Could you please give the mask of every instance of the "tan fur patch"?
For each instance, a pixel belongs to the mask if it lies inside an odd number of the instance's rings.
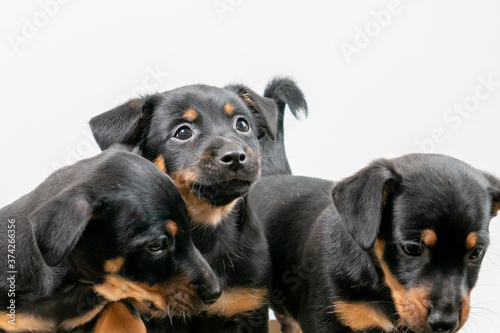
[[[227,115],[232,116],[235,108],[234,107],[234,106],[228,103],[224,105],[224,110]]]
[[[338,301],[334,303],[334,311],[340,322],[345,326],[349,327],[353,330],[363,332],[373,328],[380,328],[385,331],[391,331],[395,328],[391,321],[380,311],[367,303],[357,302]]]
[[[104,266],[104,271],[108,273],[116,273],[120,271],[123,266],[124,262],[124,258],[122,257],[119,257],[105,261]]]
[[[494,202],[492,206],[492,217],[493,217],[497,216],[498,212],[500,209],[500,202]]]
[[[477,233],[473,232],[472,232],[467,236],[466,241],[466,247],[467,249],[471,249],[475,247],[476,246],[478,241],[478,237]]]
[[[211,315],[223,316],[228,318],[236,315],[248,313],[260,308],[266,303],[267,295],[267,288],[258,289],[239,287],[235,287],[222,292],[221,296],[216,303],[212,305],[207,309],[207,313]]]
[[[457,331],[465,324],[469,317],[470,309],[470,295],[466,295],[462,300],[462,307],[460,313],[459,327],[458,327]]]
[[[166,173],[167,172],[165,164],[165,160],[163,156],[161,155],[159,155],[154,161],[153,163],[161,170]]]
[[[241,97],[247,105],[251,106],[255,103],[254,102],[249,95],[250,94],[245,93],[241,95]]]
[[[434,247],[437,241],[437,237],[436,233],[432,230],[431,229],[427,229],[422,232],[422,239],[423,243],[429,247]]]
[[[172,178],[174,181],[187,205],[188,214],[192,221],[195,223],[206,226],[216,226],[231,213],[235,205],[239,199],[237,199],[225,206],[213,206],[199,198],[194,194],[192,193],[191,188],[197,177],[195,172],[188,170],[172,174]]]
[[[190,281],[186,278],[180,277],[169,282],[164,286],[157,285],[149,286],[145,284],[128,280],[120,276],[113,274],[107,275],[104,283],[94,286],[94,290],[100,295],[109,300],[115,302],[125,299],[132,299],[143,304],[152,304],[156,308],[166,313],[170,311],[170,301],[177,302],[182,297],[183,304],[177,308],[186,312],[193,312],[200,311],[200,301],[196,291],[190,288]]]
[[[171,236],[175,237],[178,231],[178,224],[173,221],[168,221],[166,224],[166,230]]]
[[[196,181],[198,177],[198,175],[193,171],[188,169],[183,171],[172,174],[172,178],[176,184],[180,187],[187,187],[191,188],[191,187]]]
[[[9,321],[11,319],[6,312],[0,312],[0,328],[8,332],[23,332],[27,331],[48,332],[54,332],[56,326],[55,322],[42,319],[28,314],[16,313],[15,320],[15,325],[10,324]]]
[[[83,315],[79,317],[73,318],[66,320],[61,324],[61,328],[65,330],[71,330],[78,327],[83,325],[89,322],[97,316],[103,309],[105,305],[106,304],[101,304],[92,310]]]
[[[198,112],[192,109],[187,109],[184,113],[182,117],[184,117],[182,118],[188,121],[191,121],[195,120],[198,116]]]
[[[93,333],[146,333],[147,331],[143,321],[138,317],[131,314],[123,303],[119,302],[108,305],[98,320]]]
[[[384,274],[385,281],[387,285],[391,290],[392,297],[396,308],[401,318],[402,322],[414,330],[428,328],[427,320],[429,305],[429,290],[422,287],[416,287],[406,290],[404,286],[400,284],[390,271],[388,266],[383,259],[385,248],[385,241],[378,239],[375,243],[374,251],[379,261]]]
[[[150,301],[160,308],[167,308],[167,302],[165,298],[166,294],[159,286],[147,286],[147,285],[125,279],[117,275],[111,274],[106,276],[105,283],[94,286],[94,290],[99,294],[109,300],[114,302],[122,300],[122,299],[131,298],[141,301]]]

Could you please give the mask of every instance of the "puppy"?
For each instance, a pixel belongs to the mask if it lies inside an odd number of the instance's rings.
[[[307,103],[303,94],[294,81],[288,78],[278,78],[269,82],[264,91],[264,96],[274,99],[278,106],[279,112],[277,133],[274,141],[265,136],[259,140],[262,158],[262,176],[281,175],[291,175],[292,173],[286,154],[284,138],[284,117],[285,107],[288,103],[291,113],[298,119],[301,113],[306,117],[308,116],[308,108]],[[300,333],[300,326],[290,317],[279,313],[275,310],[275,315],[284,333]]]
[[[248,197],[248,206],[266,227],[274,271],[270,296],[273,307],[280,313],[290,315],[297,320],[304,332],[414,332],[418,333],[441,332],[456,332],[466,323],[470,308],[470,293],[476,282],[480,266],[489,242],[488,227],[490,219],[497,214],[500,207],[500,180],[453,158],[441,155],[413,154],[390,160],[377,160],[351,177],[337,183],[313,178],[286,176],[264,178],[253,187]]]
[[[220,299],[199,316],[190,319],[180,318],[165,322],[166,329],[173,328],[177,333],[184,329],[191,332],[235,331],[242,327],[250,327],[256,331],[267,332],[267,293],[270,270],[268,249],[264,232],[246,208],[246,195],[250,186],[259,178],[261,171],[261,159],[258,139],[267,136],[273,141],[277,133],[278,107],[275,100],[261,96],[245,86],[235,84],[220,88],[204,85],[191,85],[129,101],[123,105],[93,118],[90,122],[91,129],[102,150],[115,143],[121,143],[137,148],[143,156],[153,162],[163,171],[172,177],[186,202],[193,229],[192,233],[194,242],[218,276],[222,291]],[[153,314],[140,310],[148,316]]]
[[[33,191],[0,210],[0,245],[4,250],[0,259],[0,331],[15,332],[50,332],[72,330],[92,321],[107,306],[95,332],[114,332],[116,323],[110,321],[114,313],[123,311],[122,305],[111,303],[125,299],[153,309],[181,314],[195,312],[218,299],[221,291],[216,277],[191,240],[185,204],[172,180],[151,163],[139,156],[123,150],[113,148],[97,156],[58,170]],[[132,314],[127,318],[136,332],[145,332],[144,324]]]

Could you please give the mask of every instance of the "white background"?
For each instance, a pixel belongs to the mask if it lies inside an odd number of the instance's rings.
[[[401,0],[392,5],[387,1],[305,1],[223,0],[175,1],[67,1],[56,6],[42,5],[52,0],[3,2],[0,6],[0,111],[0,207],[8,204],[40,183],[57,167],[97,153],[96,143],[88,139],[87,120],[140,92],[164,91],[187,84],[204,83],[220,86],[232,82],[243,82],[261,93],[269,78],[277,74],[289,75],[296,79],[306,95],[310,108],[310,117],[302,123],[290,117],[286,118],[286,147],[294,173],[331,179],[345,178],[377,157],[393,157],[422,150],[417,142],[426,142],[426,150],[451,155],[500,176],[500,158],[498,154],[498,129],[500,117],[500,86],[483,87],[480,77],[500,83],[500,1],[463,1]],[[500,221],[499,217],[491,223],[491,246],[484,262],[479,281],[472,297],[472,314],[464,332],[498,332],[500,325]],[[446,110],[467,102],[469,111],[458,119]],[[348,44],[358,52],[348,57],[342,50]],[[370,36],[360,38],[360,31],[367,31]],[[429,144],[434,131],[439,138]],[[475,96],[479,85],[480,98]]]

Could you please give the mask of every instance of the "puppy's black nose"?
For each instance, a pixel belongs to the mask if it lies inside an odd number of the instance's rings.
[[[211,305],[209,304],[214,304],[219,298],[221,294],[220,288],[216,290],[212,290],[211,292],[203,293],[202,298],[204,302],[205,303]]]
[[[433,332],[452,332],[458,325],[459,320],[458,319],[458,315],[446,315],[442,313],[438,312],[431,312],[428,319],[428,322]]]
[[[245,153],[242,148],[236,146],[230,145],[232,146],[227,146],[222,148],[219,152],[219,162],[224,165],[228,167],[234,171],[244,164],[246,163],[247,157]]]

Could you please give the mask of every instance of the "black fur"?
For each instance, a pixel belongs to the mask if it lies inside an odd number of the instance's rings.
[[[351,313],[353,320],[352,325],[360,325],[364,314],[359,308],[367,305],[387,319],[385,330],[418,333],[444,331],[455,332],[466,319],[467,311],[461,314],[461,308],[476,282],[481,262],[488,244],[488,224],[498,209],[500,180],[455,159],[441,155],[414,154],[391,160],[378,160],[349,178],[337,183],[313,178],[286,176],[265,177],[252,188],[249,197],[249,207],[262,221],[266,227],[273,265],[273,280],[270,301],[277,312],[291,316],[299,322],[304,333],[339,332],[355,332],[342,317],[340,304],[351,301],[360,312]],[[420,297],[420,304],[423,309],[421,321],[413,316],[416,307],[403,308],[406,301]],[[466,249],[466,240],[472,231],[478,234],[478,242],[473,248]],[[423,242],[424,230],[432,230],[437,236],[435,244]],[[382,332],[382,327],[367,327],[361,331]],[[382,268],[385,264],[388,270],[387,275]],[[397,283],[390,284],[391,275]],[[399,285],[401,289],[388,288]]]
[[[0,243],[4,253],[0,258],[0,314],[3,320],[8,316],[4,313],[11,300],[15,300],[15,310],[18,326],[4,327],[7,331],[18,329],[23,316],[30,315],[42,320],[51,322],[47,329],[40,332],[70,329],[64,322],[88,314],[97,307],[111,302],[93,288],[102,284],[110,273],[105,271],[105,261],[121,257],[124,263],[113,274],[127,280],[151,286],[165,286],[177,291],[169,282],[178,277],[186,278],[179,287],[190,289],[199,296],[193,300],[193,306],[200,308],[204,306],[202,299],[217,297],[220,291],[216,277],[191,240],[186,208],[179,192],[172,180],[148,161],[137,155],[118,148],[113,148],[97,156],[58,170],[33,191],[0,210]],[[10,283],[6,279],[12,274],[7,271],[7,246],[12,243],[10,223],[14,219],[15,237],[15,268],[15,293],[9,296]],[[179,231],[174,235],[168,235],[164,226],[169,219],[176,222]],[[147,247],[159,240],[163,242],[164,248],[154,254]],[[168,301],[171,293],[163,296]]]
[[[164,163],[166,173],[172,176],[187,203],[193,226],[193,241],[217,274],[223,292],[230,292],[235,288],[266,289],[270,274],[268,249],[263,230],[246,208],[246,195],[250,187],[260,176],[261,162],[258,138],[275,138],[278,119],[278,106],[274,100],[259,95],[244,85],[233,84],[222,88],[203,85],[188,86],[134,100],[93,118],[89,123],[100,148],[105,149],[111,144],[120,142],[138,148],[141,154],[161,167]],[[149,329],[197,332],[235,332],[251,322],[254,332],[267,332],[267,316],[266,305],[261,309],[257,309],[250,314],[244,313],[231,316],[202,313],[198,316],[187,319],[181,317],[159,323],[154,321],[149,323]],[[231,212],[218,220],[212,212],[227,208]],[[249,131],[241,131],[247,122]],[[200,214],[200,207],[209,208]],[[229,104],[231,111],[225,111]],[[257,320],[260,324],[254,325]]]
[[[291,169],[287,160],[284,142],[284,114],[286,105],[288,105],[293,115],[298,118],[302,112],[307,118],[308,112],[308,107],[304,95],[297,85],[292,79],[284,77],[276,77],[269,82],[264,91],[264,96],[276,101],[279,110],[277,131],[275,140],[271,140],[268,136],[259,140],[262,154],[262,175],[265,176],[280,174],[291,174]]]

